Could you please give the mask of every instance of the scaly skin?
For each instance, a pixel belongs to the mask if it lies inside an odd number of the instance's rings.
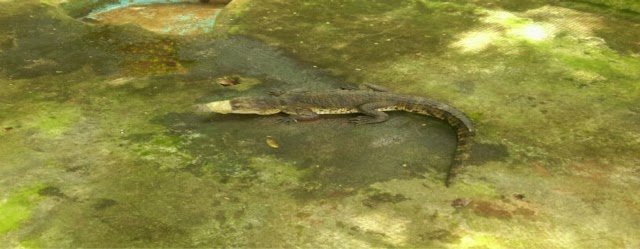
[[[447,188],[451,185],[453,180],[462,169],[463,162],[468,159],[471,149],[472,141],[475,131],[473,123],[464,113],[453,107],[427,98],[403,95],[379,91],[359,90],[335,90],[331,91],[315,91],[311,92],[295,91],[272,96],[254,97],[240,97],[229,100],[213,102],[196,106],[197,110],[203,112],[269,115],[279,113],[289,114],[292,121],[316,119],[321,114],[338,114],[361,113],[366,115],[354,118],[350,121],[358,125],[385,122],[389,118],[385,111],[403,111],[417,113],[437,118],[445,121],[456,130],[457,138],[457,147],[445,181]]]

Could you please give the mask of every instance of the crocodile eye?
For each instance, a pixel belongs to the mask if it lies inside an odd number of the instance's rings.
[[[244,107],[248,106],[247,101],[246,99],[242,98],[236,98],[231,101],[231,103],[232,107],[236,108],[237,107]]]

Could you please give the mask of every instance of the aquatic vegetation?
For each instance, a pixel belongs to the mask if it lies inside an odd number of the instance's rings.
[[[15,192],[3,197],[0,203],[0,235],[2,235],[18,228],[22,222],[31,217],[33,210],[40,200],[40,196],[37,192],[43,188],[43,186],[38,184],[20,189]]]
[[[150,138],[144,138],[148,141],[143,141],[140,139],[146,135],[143,134],[137,134],[130,137],[136,142],[132,149],[139,154],[141,159],[147,160],[151,162],[155,162],[159,164],[159,168],[165,170],[172,170],[186,168],[193,160],[192,156],[181,151],[181,147],[188,142],[185,138],[173,135],[151,135]]]
[[[76,107],[68,105],[64,105],[54,102],[43,101],[39,103],[30,105],[16,105],[12,106],[21,114],[5,118],[2,123],[5,127],[4,132],[23,132],[27,131],[36,135],[42,138],[59,138],[63,136],[65,132],[73,128],[76,124],[82,120],[83,116],[82,111]]]
[[[465,29],[465,25],[472,23],[479,17],[474,7],[469,5],[424,1],[407,2],[377,1],[363,5],[357,1],[337,1],[329,5],[309,2],[283,3],[273,2],[271,7],[255,6],[242,16],[256,16],[261,18],[240,18],[239,25],[231,29],[236,33],[249,34],[262,38],[275,45],[279,45],[286,41],[287,46],[292,46],[292,51],[303,58],[313,58],[313,64],[323,68],[329,68],[335,73],[352,79],[363,72],[357,72],[370,62],[380,62],[419,50],[429,52],[424,54],[441,52],[451,35]],[[417,43],[408,38],[409,34],[417,33],[432,34],[420,36]],[[268,29],[258,28],[257,22]]]
[[[44,103],[43,107],[47,107],[42,109],[34,115],[34,123],[30,124],[24,124],[25,128],[33,128],[37,129],[46,136],[57,137],[61,136],[71,126],[80,120],[82,115],[79,109],[75,108],[67,108],[50,103]]]
[[[640,13],[640,3],[632,1],[618,0],[587,0],[583,1],[578,1],[592,4],[599,7],[605,6],[606,7],[615,9],[620,10],[629,11],[633,13]]]

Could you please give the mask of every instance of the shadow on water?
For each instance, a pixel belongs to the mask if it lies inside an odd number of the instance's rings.
[[[302,199],[318,197],[320,198],[348,196],[373,183],[395,179],[428,178],[433,181],[443,181],[456,145],[454,132],[447,124],[439,120],[414,114],[392,113],[389,121],[380,124],[356,126],[348,122],[349,115],[327,115],[322,119],[315,121],[286,124],[277,122],[282,115],[263,116],[251,115],[224,115],[214,114],[203,116],[187,113],[173,113],[158,117],[152,121],[170,128],[170,134],[191,138],[179,148],[198,159],[192,164],[180,169],[201,177],[210,174],[215,175],[223,182],[238,180],[248,183],[256,179],[256,171],[247,166],[252,157],[268,156],[277,158],[304,172],[304,176],[300,179],[301,185],[292,193]],[[481,145],[476,146],[485,157],[476,156],[472,161],[477,164],[493,160],[500,160],[507,155],[503,147],[494,145]],[[278,144],[278,148],[271,148],[266,141],[267,137],[271,137]],[[191,134],[202,134],[195,137]]]
[[[199,161],[183,169],[198,175],[213,171],[225,181],[245,170],[251,157],[262,156],[273,156],[293,165],[307,174],[301,179],[303,187],[298,191],[300,196],[320,194],[324,196],[346,194],[375,182],[398,178],[403,179],[422,176],[427,172],[441,178],[448,164],[450,155],[455,146],[455,136],[449,127],[441,122],[411,115],[393,115],[390,121],[377,125],[356,126],[348,123],[346,115],[332,116],[316,121],[288,124],[278,123],[278,115],[265,117],[248,115],[213,115],[209,117],[201,117],[189,114],[170,114],[153,121],[171,128],[171,132],[177,134],[203,134],[192,139],[181,148]],[[268,135],[278,143],[279,148],[272,148],[265,142]],[[242,176],[250,180],[251,174]]]

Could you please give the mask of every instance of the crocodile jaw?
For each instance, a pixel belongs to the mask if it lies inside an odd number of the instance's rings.
[[[197,112],[211,112],[224,114],[233,113],[233,109],[231,105],[230,100],[226,100],[222,101],[217,101],[204,104],[198,105],[195,106]]]

